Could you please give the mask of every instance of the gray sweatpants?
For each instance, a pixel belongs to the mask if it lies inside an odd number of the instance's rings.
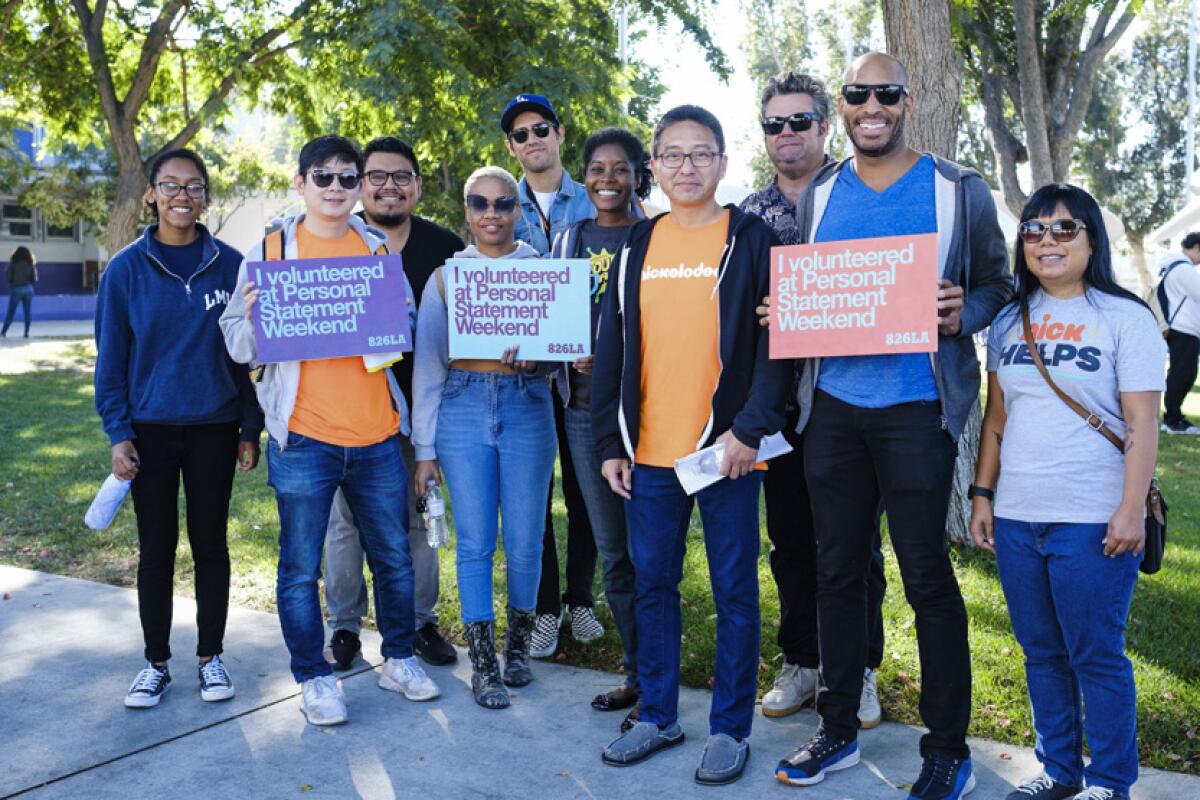
[[[334,497],[325,542],[325,598],[329,616],[328,625],[331,631],[346,630],[359,633],[368,610],[368,595],[364,572],[364,555],[359,534],[347,502],[339,488]],[[408,488],[409,510],[409,545],[414,571],[414,594],[416,627],[420,627],[427,623],[438,624],[436,605],[439,593],[439,566],[437,550],[428,545],[422,518],[415,510],[415,498],[410,484]],[[401,449],[410,483],[415,467],[415,453],[410,441],[401,435]]]

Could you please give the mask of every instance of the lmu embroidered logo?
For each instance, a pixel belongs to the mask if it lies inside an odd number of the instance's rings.
[[[229,302],[231,295],[230,291],[222,290],[215,290],[210,293],[205,293],[205,311],[210,310],[216,306],[220,305],[224,306]]]

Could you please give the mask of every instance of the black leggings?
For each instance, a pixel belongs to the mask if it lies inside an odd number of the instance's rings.
[[[227,547],[227,520],[237,455],[239,427],[237,422],[182,426],[134,423],[134,431],[140,466],[131,491],[138,524],[139,562],[137,574],[139,609],[145,643],[145,659],[159,663],[171,658],[169,639],[172,621],[175,556],[179,536],[178,513],[179,480],[182,473],[186,502],[187,532],[194,563],[198,637],[197,655],[203,658],[221,653],[227,615],[231,565]]]
[[[1175,425],[1183,421],[1182,404],[1196,381],[1200,356],[1200,338],[1179,331],[1171,330],[1168,339],[1168,343],[1170,358],[1164,398],[1165,413],[1164,422]]]

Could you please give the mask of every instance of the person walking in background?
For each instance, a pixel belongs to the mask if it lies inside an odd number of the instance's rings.
[[[6,337],[9,328],[13,322],[18,305],[22,307],[24,324],[24,338],[29,338],[30,327],[32,319],[31,314],[32,303],[35,292],[34,287],[38,279],[36,257],[27,246],[18,246],[10,256],[5,273],[9,288],[8,305],[3,326],[0,330],[0,337]]]
[[[1099,204],[1075,185],[1051,184],[1033,193],[1022,212],[1015,257],[1017,298],[1000,313],[988,332],[988,389],[972,503],[971,531],[976,544],[994,553],[1013,628],[1025,654],[1025,668],[1042,774],[1018,787],[1007,800],[1126,800],[1139,772],[1133,666],[1124,651],[1124,631],[1145,542],[1144,509],[1158,451],[1157,410],[1164,385],[1162,365],[1167,353],[1152,312],[1114,279],[1109,242]],[[1058,396],[1050,381],[1093,415],[1087,421]],[[1092,760],[1085,768],[1082,750],[1085,732]],[[1105,430],[1123,442],[1123,451],[1105,436]],[[1080,492],[1080,476],[1086,475],[1087,489]]]
[[[465,245],[455,233],[412,212],[421,195],[421,176],[416,154],[407,142],[387,135],[373,140],[364,147],[363,220],[386,234],[388,251],[402,256],[404,272],[413,290],[413,299],[417,304],[432,272]],[[364,557],[359,534],[343,492],[336,492],[325,543],[326,563],[324,589],[331,633],[330,648],[337,670],[348,670],[361,650],[361,623],[368,610],[368,592],[363,573]],[[416,498],[425,492],[420,486],[409,497],[409,547],[413,562],[415,619],[414,652],[430,665],[447,665],[457,661],[457,653],[438,631],[439,560],[437,550],[429,546],[422,516],[416,512]],[[404,358],[391,367],[402,391],[412,408],[413,358]],[[401,436],[399,442],[408,475],[415,471],[415,455],[409,438]]]
[[[1164,316],[1168,323],[1167,342],[1169,350],[1169,366],[1164,397],[1165,410],[1161,430],[1169,434],[1200,435],[1200,427],[1185,418],[1182,412],[1182,405],[1196,380],[1200,358],[1200,270],[1200,232],[1191,232],[1184,237],[1181,244],[1183,254],[1169,257],[1161,270],[1161,283],[1166,296]]]
[[[424,289],[417,330],[414,375],[414,445],[417,461],[414,486],[423,487],[445,475],[455,520],[457,575],[461,610],[472,668],[471,684],[475,702],[488,709],[503,709],[511,704],[506,686],[523,687],[534,679],[529,660],[542,552],[544,488],[550,482],[555,456],[552,397],[547,375],[557,364],[532,365],[517,360],[517,348],[508,348],[498,359],[452,359],[449,353],[449,321],[444,279],[440,268]],[[466,218],[475,242],[455,258],[536,259],[539,252],[513,235],[520,214],[516,179],[499,167],[483,167],[473,172],[464,185]],[[496,657],[493,600],[493,568],[499,530],[498,517],[502,518],[508,599],[504,668],[502,674]]]
[[[639,699],[634,572],[629,552],[623,504],[603,478],[591,418],[591,395],[594,355],[563,366],[557,384],[563,398],[565,427],[571,458],[602,560],[605,595],[622,641],[626,681],[621,687],[595,696],[591,706],[598,711],[618,711],[634,705]],[[651,175],[643,145],[634,134],[622,128],[604,128],[589,136],[583,147],[584,179],[587,192],[597,211],[596,219],[576,223],[556,239],[551,254],[556,258],[587,258],[591,267],[591,325],[594,344],[602,304],[609,290],[613,263],[637,219],[637,201],[648,196],[651,186]]]
[[[138,534],[137,596],[147,664],[134,680],[125,699],[126,707],[155,707],[172,683],[169,668],[176,552],[179,535],[178,495],[181,474],[186,504],[187,534],[194,563],[200,694],[204,701],[229,700],[236,691],[221,657],[228,610],[230,578],[227,525],[235,467],[246,473],[257,465],[263,420],[245,366],[234,363],[226,352],[217,320],[235,288],[241,253],[214,237],[198,222],[209,201],[209,179],[205,163],[192,151],[180,149],[162,153],[151,165],[144,200],[152,221],[140,238],[117,253],[108,264],[98,289],[95,324],[96,345],[95,404],[112,446],[112,473],[130,481]]]

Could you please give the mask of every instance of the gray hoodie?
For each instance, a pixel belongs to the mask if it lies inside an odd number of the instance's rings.
[[[425,286],[420,303],[415,339],[416,343],[413,385],[413,415],[412,438],[417,461],[436,460],[435,443],[438,417],[443,390],[449,371],[449,323],[448,308],[440,287],[442,283],[441,273],[443,268],[439,268]],[[538,259],[541,254],[525,241],[517,241],[515,250],[504,258],[511,259]],[[464,250],[454,254],[453,258],[488,258],[472,244]]]

